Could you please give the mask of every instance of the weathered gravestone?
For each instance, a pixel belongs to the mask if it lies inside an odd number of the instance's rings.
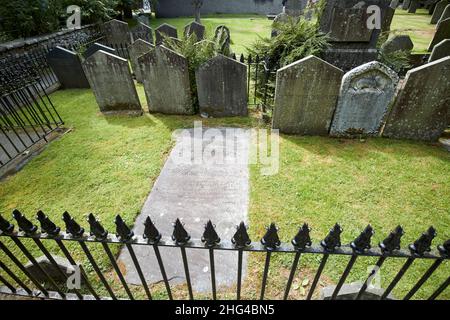
[[[272,25],[271,37],[274,37],[278,35],[279,31],[277,28],[280,24],[284,24],[289,22],[292,18],[294,22],[295,21],[296,21],[300,18],[298,17],[289,16],[288,14],[287,14],[283,12],[283,13],[278,14],[275,18]]]
[[[247,104],[248,100],[247,91],[247,68],[245,64],[239,62],[219,54],[215,57],[202,64],[196,71],[196,81],[200,108],[200,112],[214,117],[237,116],[247,116]]]
[[[450,0],[442,0],[438,2],[435,7],[433,13],[430,24],[437,24],[439,21],[446,7],[450,4]]]
[[[138,25],[131,30],[131,34],[133,42],[138,41],[136,40],[141,39],[147,42],[152,44],[154,43],[153,36],[153,31],[151,27],[142,23],[139,23]]]
[[[138,60],[143,76],[143,82],[150,112],[155,112],[169,114],[189,115],[194,113],[194,109],[192,103],[188,64],[187,59],[183,56],[163,46],[157,46],[155,49],[141,56]]]
[[[409,7],[411,3],[411,0],[404,0],[402,5],[402,9],[405,10],[407,10]]]
[[[84,73],[79,56],[74,52],[58,46],[47,54],[47,60],[49,65],[52,69],[61,84],[62,88],[66,89],[73,88],[90,88],[89,83]]]
[[[399,4],[399,0],[392,0],[390,4],[390,7],[394,9],[398,8]]]
[[[403,139],[407,139],[429,141],[437,141],[449,123],[450,117],[450,57],[446,57],[441,59],[414,69],[410,70],[407,74],[404,82],[389,116],[383,132],[384,137]]]
[[[192,35],[193,34],[195,34],[197,38],[197,41],[200,41],[204,39],[205,31],[205,26],[195,21],[194,21],[184,27],[184,33],[185,37],[188,37]]]
[[[340,94],[330,132],[331,136],[344,137],[349,137],[363,135],[374,136],[378,135],[395,93],[396,87],[399,79],[397,74],[393,70],[378,62],[374,61],[355,68],[344,75],[340,90]]]
[[[332,65],[314,56],[310,56],[277,70],[275,104],[272,127],[279,130],[284,133],[292,134],[315,135],[328,135],[330,127],[337,101],[341,82],[344,72]]]
[[[124,111],[133,114],[142,114],[142,110],[132,76],[127,59],[122,58],[100,50],[85,60],[83,66],[85,72],[93,91],[101,112],[106,112]]]
[[[429,46],[428,51],[432,51],[435,45],[446,39],[450,39],[450,18],[440,22],[437,26],[437,28],[434,36]]]
[[[99,43],[95,43],[88,47],[83,54],[83,55],[85,59],[92,55],[98,51],[101,50],[109,53],[115,55],[117,55],[117,51],[116,50],[112,48]]]
[[[447,39],[442,41],[434,47],[428,62],[432,62],[438,60],[447,56],[450,56],[450,39]]]
[[[125,45],[131,43],[131,38],[128,25],[128,23],[114,19],[103,24],[103,28],[107,44],[116,45],[120,44]]]
[[[285,4],[285,13],[291,16],[300,16],[303,12],[307,5],[308,0],[287,0],[287,2]]]
[[[143,78],[138,62],[138,58],[144,54],[155,48],[152,44],[141,39],[139,39],[129,46],[129,52],[131,65],[137,81],[141,83],[143,82]]]
[[[450,18],[450,2],[445,8],[440,18],[438,23],[447,19]]]
[[[158,45],[162,44],[164,39],[164,35],[169,37],[178,38],[178,33],[176,28],[168,24],[164,23],[157,28],[155,30],[155,44]]]
[[[420,8],[420,1],[418,0],[411,0],[411,1],[410,5],[408,9],[408,13],[416,13],[417,9]]]
[[[397,35],[391,38],[390,38],[382,45],[381,50],[383,53],[387,54],[392,53],[398,51],[404,51],[408,52],[412,51],[414,45],[411,39],[408,35]]]

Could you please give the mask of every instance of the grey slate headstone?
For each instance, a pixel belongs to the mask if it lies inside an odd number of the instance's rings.
[[[412,51],[414,45],[409,35],[397,35],[391,38],[390,38],[382,45],[381,50],[384,53],[392,53],[398,51],[404,51],[408,52]]]
[[[83,54],[84,58],[87,58],[92,55],[96,52],[100,50],[107,52],[114,55],[117,55],[117,51],[116,50],[112,48],[99,43],[95,43],[93,44],[87,48]]]
[[[248,99],[247,90],[247,65],[219,54],[215,57],[202,64],[196,71],[196,81],[200,108],[200,112],[215,117],[238,116],[246,116]]]
[[[275,99],[275,103],[272,127],[279,130],[283,133],[292,134],[315,135],[328,135],[329,130],[333,116],[335,110],[342,78],[344,74],[343,71],[315,56],[309,56],[280,69],[277,72]]]
[[[144,54],[154,49],[154,46],[150,43],[141,39],[138,39],[132,44],[128,47],[129,51],[131,65],[134,73],[138,82],[141,83],[143,82],[143,78],[138,62],[138,58]]]
[[[195,21],[194,21],[184,27],[184,33],[185,37],[189,37],[191,34],[195,34],[197,38],[197,41],[200,41],[204,39],[205,33],[205,26]]]
[[[164,39],[164,35],[168,36],[169,37],[178,38],[178,33],[176,28],[166,23],[165,23],[156,28],[155,31],[155,44],[158,45],[162,44]]]
[[[103,28],[106,40],[107,43],[113,45],[121,44],[124,45],[131,43],[131,36],[128,25],[128,23],[114,19],[109,21],[108,21],[103,24]]]
[[[138,41],[136,40],[141,39],[149,43],[153,44],[154,42],[153,36],[153,32],[152,28],[145,24],[140,22],[138,25],[131,30],[131,34],[133,42]]]
[[[394,96],[397,84],[399,80],[398,76],[393,70],[378,62],[374,61],[356,68],[345,74],[343,78],[340,90],[340,94],[331,128],[330,135],[338,137],[350,137],[362,135],[367,136],[376,136],[379,132]]]
[[[440,0],[436,5],[433,12],[430,24],[437,24],[440,20],[443,13],[445,9],[450,3],[450,1],[448,0]]]
[[[450,114],[450,57],[446,57],[433,62],[408,71],[402,87],[396,100],[393,108],[388,118],[382,136],[391,138],[430,141],[437,141],[449,124]]]
[[[51,67],[60,83],[61,83],[62,88],[66,89],[73,88],[90,88],[89,83],[84,73],[79,56],[74,52],[58,46],[47,54],[47,60],[50,67]]]
[[[450,39],[450,18],[447,19],[442,21],[437,25],[437,28],[434,36],[429,46],[428,51],[432,51],[435,45],[446,39]]]
[[[194,110],[192,101],[189,74],[187,58],[163,46],[157,46],[155,49],[140,57],[138,60],[143,77],[143,83],[150,113],[153,112],[168,114],[187,115],[193,114]]]
[[[450,39],[447,39],[442,41],[434,47],[428,62],[432,62],[448,56],[450,56]]]
[[[450,2],[445,8],[440,18],[438,23],[447,19],[450,18]]]
[[[100,50],[85,60],[83,66],[85,72],[93,91],[101,112],[127,112],[131,114],[142,114],[142,110],[132,76],[129,66],[128,60],[122,58]]]
[[[52,254],[52,256],[56,263],[56,266],[54,265],[44,256],[39,257],[35,259],[38,264],[48,275],[51,278],[57,283],[66,283],[68,277],[72,275],[74,271],[74,266],[72,266],[68,260],[58,256]],[[48,278],[30,261],[25,265],[25,269],[37,280],[42,283],[48,282]],[[83,277],[80,278],[81,284],[85,283]],[[62,276],[66,274],[68,276]],[[76,266],[75,267],[79,266],[79,264]]]

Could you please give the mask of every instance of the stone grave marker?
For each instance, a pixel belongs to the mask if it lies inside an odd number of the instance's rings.
[[[131,43],[131,39],[128,23],[114,19],[104,23],[103,25],[106,41],[108,44],[115,45],[121,44],[124,45]]]
[[[344,74],[342,70],[326,62],[315,56],[309,56],[280,69],[277,72],[275,100],[275,104],[272,127],[279,130],[283,133],[291,134],[314,135],[328,135],[333,115],[335,110],[342,78]]]
[[[107,113],[112,112],[126,112],[130,114],[142,115],[142,110],[132,76],[127,60],[101,50],[92,55],[84,61],[83,66],[86,75],[93,91],[101,112]]]
[[[296,16],[296,17],[300,16],[303,12],[307,5],[308,0],[288,0],[285,4],[285,13],[291,16]]]
[[[195,21],[194,21],[184,27],[184,33],[185,37],[189,37],[191,34],[195,34],[197,38],[197,41],[200,41],[204,39],[205,33],[205,26]]]
[[[446,7],[450,4],[450,0],[440,0],[436,5],[433,12],[430,24],[437,24],[442,16],[443,13]]]
[[[439,44],[435,45],[431,54],[428,62],[432,62],[438,60],[447,56],[450,56],[450,39],[442,40]]]
[[[150,112],[169,114],[187,115],[194,114],[187,59],[183,56],[163,46],[159,46],[137,59],[143,76],[143,82]]]
[[[79,56],[74,52],[64,48],[58,46],[47,54],[47,60],[49,65],[52,69],[61,84],[62,88],[66,89],[73,88],[90,88],[89,83],[87,79],[83,70]]]
[[[420,8],[420,1],[418,0],[411,0],[411,1],[410,5],[408,9],[408,13],[416,13],[417,9]]]
[[[428,51],[432,51],[435,45],[446,39],[450,39],[450,18],[447,19],[442,21],[437,25],[437,28],[434,36],[429,46]]]
[[[150,43],[141,39],[138,39],[132,44],[127,48],[129,48],[130,60],[132,68],[133,71],[136,77],[136,79],[139,83],[143,82],[142,78],[143,78],[138,62],[138,58],[144,54],[154,49],[154,46]]]
[[[445,8],[440,18],[438,23],[447,19],[450,18],[450,2]]]
[[[345,74],[342,81],[339,98],[331,128],[330,135],[338,137],[352,137],[361,135],[368,136],[375,136],[379,134],[382,125],[394,96],[399,77],[393,70],[378,62],[374,61],[358,67]]]
[[[248,99],[247,90],[247,65],[220,54],[215,57],[202,64],[196,71],[196,80],[200,110],[201,113],[214,117],[239,116],[246,116]]]
[[[117,55],[117,51],[116,50],[112,48],[96,42],[87,48],[83,54],[83,55],[85,59],[92,55],[96,52],[100,50],[107,52],[114,55]]]
[[[169,37],[178,38],[178,33],[176,28],[166,23],[165,23],[156,28],[155,31],[155,37],[156,45],[159,45],[163,43],[164,38],[163,34]]]
[[[450,57],[446,57],[408,71],[393,108],[387,120],[383,133],[383,137],[429,141],[437,141],[449,124],[450,114]]]
[[[390,38],[382,45],[381,50],[384,53],[388,53],[386,54],[392,53],[398,51],[405,51],[409,52],[413,50],[414,45],[409,35],[397,35],[391,38]]]
[[[138,41],[136,40],[141,39],[151,44],[155,43],[154,42],[153,37],[153,32],[152,28],[145,24],[140,22],[138,25],[131,30],[131,34],[133,42]]]
[[[402,9],[405,10],[407,10],[409,7],[411,3],[411,0],[404,0],[402,5]]]

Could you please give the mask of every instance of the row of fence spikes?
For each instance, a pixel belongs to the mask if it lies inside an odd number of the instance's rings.
[[[409,245],[409,249],[413,255],[421,256],[425,253],[431,251],[431,244],[437,234],[435,228],[431,227],[413,243]],[[405,234],[402,226],[397,226],[379,245],[383,253],[390,253],[401,248],[401,237]],[[371,248],[371,239],[374,234],[373,229],[369,224],[363,231],[350,245],[355,253],[362,253]],[[332,252],[342,244],[340,236],[343,230],[339,224],[335,224],[326,237],[319,244],[328,252]],[[296,249],[301,251],[312,245],[309,226],[305,222],[291,242]],[[276,250],[281,244],[278,234],[278,229],[275,224],[271,223],[261,241],[267,250]],[[248,234],[246,225],[241,221],[231,241],[237,249],[244,249],[252,243]],[[19,230],[28,235],[34,235],[39,228],[26,218],[17,208],[13,213],[13,217],[17,222]],[[42,211],[37,211],[37,219],[41,225],[41,230],[48,235],[54,237],[60,234],[61,229],[46,216]],[[177,219],[173,225],[172,240],[179,246],[187,244],[191,238],[181,221]],[[221,240],[217,233],[210,219],[206,224],[201,240],[206,246],[211,248],[219,244]],[[161,239],[161,235],[149,216],[144,223],[144,229],[143,238],[148,240],[149,244],[157,244]],[[90,235],[99,240],[105,240],[109,234],[91,212],[88,217],[88,222],[90,226]],[[82,237],[85,230],[72,218],[68,212],[64,212],[62,219],[65,223],[67,233],[76,238]],[[115,219],[117,237],[124,242],[132,241],[134,234],[118,214]],[[10,235],[13,231],[14,226],[0,215],[0,231]],[[450,239],[437,248],[443,256],[450,256]]]

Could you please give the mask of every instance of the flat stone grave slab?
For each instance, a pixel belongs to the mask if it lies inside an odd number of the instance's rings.
[[[244,129],[222,128],[212,130],[197,128],[187,129],[176,135],[177,142],[154,185],[152,190],[143,207],[142,212],[136,219],[134,229],[135,234],[143,234],[145,219],[150,216],[163,237],[170,237],[173,232],[172,224],[177,218],[181,219],[192,238],[201,239],[206,222],[210,219],[216,226],[217,233],[222,240],[231,240],[240,221],[247,221],[249,194],[249,179],[248,160],[250,131]],[[192,285],[194,292],[211,293],[210,266],[208,250],[194,249],[186,249]],[[234,285],[237,279],[237,252],[215,251],[216,283],[218,289]],[[235,156],[235,163],[220,164],[213,161],[198,161],[198,157],[193,157],[192,145],[200,146],[199,151],[211,155],[214,148],[217,154],[225,151],[224,140],[211,138],[216,134],[225,136],[227,131],[235,134],[235,146],[231,154]],[[171,286],[186,282],[180,248],[159,248]],[[135,250],[147,282],[152,283],[163,281],[153,248],[145,246],[135,246]],[[142,285],[127,250],[123,249],[118,259],[125,268],[125,278],[128,283]],[[243,277],[246,273],[246,254],[244,254]],[[187,155],[186,160],[182,161],[182,154]],[[203,145],[200,137],[204,132]],[[194,130],[200,133],[193,135]]]

